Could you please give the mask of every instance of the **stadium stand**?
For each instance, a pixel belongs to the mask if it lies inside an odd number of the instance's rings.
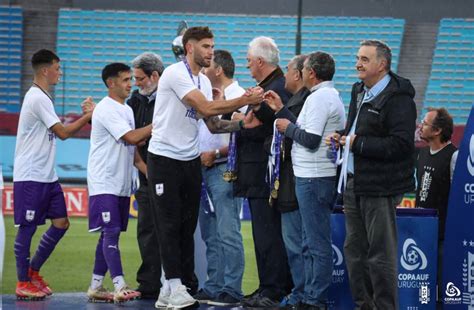
[[[350,100],[350,95],[352,84],[358,80],[355,68],[355,57],[359,47],[359,43],[363,40],[376,38],[384,41],[392,48],[392,70],[396,72],[399,61],[400,49],[403,36],[405,22],[403,19],[385,18],[343,17],[318,17],[304,17],[302,24],[302,53],[309,53],[316,50],[322,50],[331,53],[334,57],[336,61],[336,73],[334,79],[336,87],[340,92],[347,111]]]
[[[0,111],[19,112],[20,108],[21,70],[22,44],[22,22],[23,24],[22,10],[20,7],[10,6],[0,6]]]
[[[443,107],[447,108],[454,118],[455,124],[466,124],[474,99],[474,19],[442,19],[440,23],[438,36],[433,61],[430,78],[424,103],[424,112],[426,112],[426,108],[431,106],[436,107]]]
[[[216,48],[231,50],[237,63],[236,77],[245,88],[254,84],[246,68],[246,55],[248,42],[256,36],[265,35],[274,38],[281,51],[281,65],[284,66],[295,53],[296,16],[265,16],[214,14],[189,14],[125,11],[113,11],[61,9],[59,13],[57,49],[62,61],[64,76],[56,91],[58,113],[79,112],[79,103],[85,96],[92,95],[96,101],[106,94],[100,76],[101,69],[109,62],[119,61],[128,63],[138,54],[145,51],[152,51],[161,55],[166,66],[175,62],[170,46],[175,37],[178,23],[182,20],[187,20],[190,26],[209,25],[216,35]],[[396,68],[403,32],[404,20],[389,18],[308,17],[303,19],[303,52],[310,52],[319,49],[335,54],[337,64],[336,84],[342,94],[344,102],[348,105],[351,85],[356,81],[354,70],[354,57],[357,51],[359,41],[367,38],[367,34],[386,41],[392,48],[394,53],[394,68]]]

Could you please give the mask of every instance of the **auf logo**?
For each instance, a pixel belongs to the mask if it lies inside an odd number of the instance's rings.
[[[333,262],[334,266],[338,266],[342,264],[343,260],[342,252],[340,251],[338,247],[337,247],[333,244],[332,243],[333,255]]]
[[[401,257],[401,264],[404,269],[411,271],[416,269],[423,270],[427,267],[427,260],[426,256],[420,248],[419,248],[414,240],[410,238],[405,240],[403,247],[403,253]]]
[[[445,294],[449,297],[459,297],[461,294],[460,290],[451,282],[448,282],[446,286]]]
[[[471,137],[469,145],[469,155],[467,159],[467,168],[472,177],[473,175],[474,177],[474,133]]]

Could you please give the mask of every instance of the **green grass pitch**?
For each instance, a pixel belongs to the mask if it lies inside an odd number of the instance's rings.
[[[41,273],[55,292],[86,292],[90,282],[95,250],[98,234],[88,232],[87,219],[83,218],[70,218],[71,226],[65,236],[60,242],[51,256],[42,268]],[[130,219],[127,232],[121,234],[120,247],[123,267],[127,283],[133,288],[137,286],[135,277],[140,261],[138,246],[136,238],[136,229],[137,223],[136,219]],[[16,233],[12,216],[5,216],[6,239],[2,294],[14,294],[16,282],[16,267],[13,246]],[[245,295],[252,292],[258,287],[258,276],[256,268],[255,256],[250,221],[243,221],[242,226],[245,254],[245,271],[243,281],[243,290]],[[41,236],[49,226],[49,221],[47,224],[39,227],[33,239],[31,250],[31,256],[36,251],[37,245]],[[108,274],[105,286],[110,289],[113,287]]]

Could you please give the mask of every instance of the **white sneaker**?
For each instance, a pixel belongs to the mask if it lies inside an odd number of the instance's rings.
[[[168,308],[178,308],[178,309],[187,307],[192,305],[196,303],[196,300],[187,292],[187,288],[183,285],[180,285],[176,290],[176,291],[172,292],[169,298],[169,303]]]
[[[155,304],[155,308],[167,308],[169,304],[170,300],[170,296],[171,292],[169,290],[166,294],[163,290],[160,290],[160,293],[158,298]]]

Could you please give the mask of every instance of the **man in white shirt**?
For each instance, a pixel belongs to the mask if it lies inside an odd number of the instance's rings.
[[[260,102],[263,98],[261,89],[254,89],[236,99],[212,101],[212,89],[210,81],[201,71],[203,67],[208,67],[212,59],[214,47],[213,33],[206,27],[192,27],[187,30],[183,37],[185,56],[182,61],[166,68],[161,77],[157,94],[153,122],[152,137],[150,141],[147,165],[149,184],[153,193],[154,206],[162,261],[166,279],[155,306],[181,308],[192,305],[196,302],[190,295],[183,283],[191,283],[194,276],[194,243],[193,236],[197,222],[202,181],[198,131],[198,119],[204,117],[209,128],[214,132],[226,132],[238,130],[249,123],[252,113],[243,121],[225,122],[213,116],[231,112],[243,106]]]
[[[199,135],[203,181],[205,185],[201,197],[201,205],[199,217],[201,236],[206,245],[207,271],[207,279],[202,288],[194,297],[198,302],[218,306],[233,306],[238,304],[243,296],[241,287],[244,268],[244,252],[242,238],[240,230],[240,215],[242,199],[233,195],[233,183],[223,179],[223,175],[229,170],[228,155],[230,161],[235,160],[235,154],[229,154],[229,134],[211,134],[204,121],[200,121]],[[215,50],[213,59],[210,66],[204,69],[204,73],[209,79],[214,89],[218,89],[218,94],[224,94],[225,99],[233,99],[241,96],[246,92],[233,78],[235,67],[234,61],[230,53],[224,50]],[[242,112],[246,111],[241,107]]]
[[[135,150],[135,145],[147,139],[151,134],[151,125],[135,129],[133,110],[125,102],[131,92],[131,70],[129,66],[122,63],[113,63],[103,67],[102,78],[108,89],[108,95],[101,100],[94,111],[92,119],[91,144],[89,155],[88,168],[89,212],[89,232],[101,232],[95,254],[95,260],[91,284],[87,293],[91,301],[113,301],[117,303],[129,301],[141,296],[139,292],[129,289],[124,280],[119,247],[119,237],[121,231],[126,231],[128,222],[131,190],[133,163],[146,175],[146,170],[144,162]],[[108,269],[116,291],[112,294],[102,286],[103,279]]]
[[[59,241],[64,235],[69,226],[64,196],[55,171],[54,166],[56,151],[56,136],[63,140],[72,136],[90,121],[94,104],[90,97],[83,102],[83,116],[74,122],[66,126],[62,124],[55,112],[52,97],[49,92],[51,87],[57,84],[62,73],[60,67],[60,58],[51,51],[43,49],[33,55],[31,61],[34,72],[33,86],[26,93],[20,113],[15,153],[13,178],[14,184],[14,220],[18,230],[14,246],[17,268],[17,278],[16,295],[18,299],[29,300],[38,300],[52,294],[52,290],[39,274],[40,269],[52,252]],[[51,220],[52,224],[42,237],[35,255],[29,260],[31,241],[38,225],[44,225],[47,218]]]
[[[322,138],[333,132],[344,128],[345,118],[344,107],[338,91],[334,87],[332,80],[335,72],[335,62],[331,55],[323,52],[316,52],[309,55],[304,63],[303,74],[304,85],[311,91],[297,119],[287,108],[279,112],[279,117],[286,117],[277,119],[276,128],[294,141],[291,154],[295,178],[295,189],[301,214],[302,226],[304,232],[303,247],[308,250],[304,257],[304,270],[306,279],[303,302],[308,309],[326,309],[328,305],[328,291],[332,281],[333,257],[330,219],[336,196],[336,166],[328,145],[321,143]],[[269,106],[276,107],[272,102],[276,94],[272,92],[266,95]],[[275,100],[278,104],[276,111],[283,109],[281,101]]]

